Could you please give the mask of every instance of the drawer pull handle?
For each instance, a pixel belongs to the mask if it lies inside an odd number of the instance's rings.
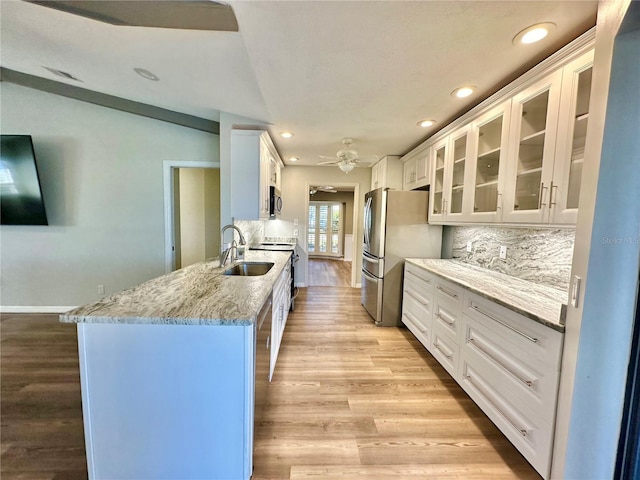
[[[436,288],[444,293],[453,298],[457,300],[458,296],[456,293],[452,292],[446,288],[440,285]]]
[[[407,293],[421,304],[425,306],[427,306],[429,305],[429,301],[412,291],[408,290]]]
[[[426,333],[427,329],[421,325],[419,321],[418,321],[411,315],[407,312],[405,312],[404,315],[407,319],[419,329],[422,333]]]
[[[497,358],[482,347],[482,343],[476,341],[476,339],[472,337],[467,338],[467,342],[473,345],[481,352],[496,363],[506,370],[523,383],[528,387],[533,387],[534,381],[527,379],[516,372],[511,368],[504,364],[501,360]]]
[[[427,284],[431,284],[431,280],[424,278],[409,270],[407,270],[407,273],[421,281],[426,283]]]
[[[439,311],[436,315],[437,318],[439,318],[447,324],[452,327],[454,327],[456,322],[455,319],[452,319],[447,315],[440,312]]]
[[[434,345],[434,347],[440,351],[447,359],[452,360],[453,356],[453,353],[447,353],[443,347],[438,343],[436,342]]]
[[[494,316],[484,311],[474,304],[470,302],[470,307],[485,316],[504,326],[505,327],[530,341],[534,343],[538,343],[538,339],[530,336],[520,331],[508,324],[498,319]]]
[[[465,374],[465,379],[468,381],[484,394],[485,398],[490,401],[494,409],[514,428],[524,437],[527,437],[529,430],[520,426],[508,415],[498,406],[496,402],[493,401],[488,393],[482,386],[474,382],[470,374],[467,371]]]

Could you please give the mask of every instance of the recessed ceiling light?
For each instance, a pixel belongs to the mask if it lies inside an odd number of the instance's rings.
[[[294,136],[294,134],[292,132],[284,131],[279,133],[284,138],[290,138]]]
[[[459,98],[464,98],[469,96],[474,92],[476,87],[474,86],[465,86],[455,89],[452,93],[451,91],[451,95],[456,97]]]
[[[422,120],[418,122],[417,121],[417,125],[424,128],[433,126],[436,122],[435,120]]]
[[[547,22],[533,25],[523,30],[516,35],[513,40],[513,43],[517,45],[520,44],[529,44],[537,42],[541,40],[554,30],[555,30],[556,26],[554,23]]]
[[[135,69],[134,67],[134,71],[144,78],[153,81],[159,81],[159,77],[156,76],[156,75],[149,71],[145,69],[136,67]]]
[[[297,162],[299,159],[296,157],[291,157],[288,159],[292,162]]]

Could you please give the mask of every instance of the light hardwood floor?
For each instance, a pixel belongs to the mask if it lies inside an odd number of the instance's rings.
[[[333,259],[331,258],[310,258],[308,265],[309,286],[323,286],[346,287],[350,287],[351,283],[351,274],[352,262],[348,261],[344,261],[340,258]]]
[[[375,327],[360,305],[360,290],[348,288],[310,287],[300,291],[295,310],[289,316],[263,422],[256,429],[254,479],[365,479],[369,480],[406,479],[540,479],[524,459],[438,364],[405,329]],[[75,326],[57,323],[57,315],[24,315],[3,315],[0,325],[2,386],[1,475],[2,480],[73,480],[87,477],[84,450]]]

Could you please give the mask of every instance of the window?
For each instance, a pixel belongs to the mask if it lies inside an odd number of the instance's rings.
[[[342,256],[342,203],[315,202],[311,202],[309,207],[308,240],[308,251],[310,255]]]

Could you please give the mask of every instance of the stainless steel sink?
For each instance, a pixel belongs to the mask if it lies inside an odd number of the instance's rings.
[[[270,262],[240,262],[233,265],[229,268],[223,272],[223,275],[238,276],[260,276],[265,274],[273,267],[274,263]]]

